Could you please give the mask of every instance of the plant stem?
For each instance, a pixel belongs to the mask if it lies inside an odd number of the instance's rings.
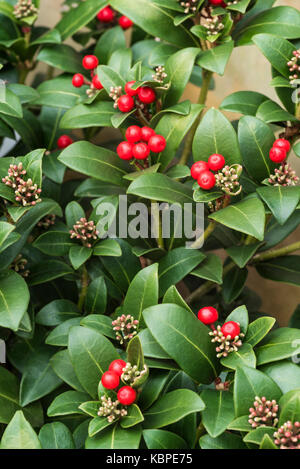
[[[89,279],[88,273],[86,268],[84,265],[83,268],[81,280],[81,289],[78,302],[78,307],[81,312],[83,307],[83,306],[86,296],[88,287]]]
[[[180,159],[179,164],[186,164],[192,149],[193,140],[198,126],[201,120],[203,114],[203,110],[202,110],[190,130],[187,136],[182,154]],[[203,69],[202,73],[203,77],[203,81],[201,89],[197,103],[204,105],[206,102],[207,97],[210,83],[213,73],[204,69]]]
[[[270,259],[274,259],[275,258],[284,256],[295,251],[300,250],[300,243],[299,241],[278,249],[270,250],[260,254],[258,254],[254,257],[252,262],[254,263],[263,262]]]

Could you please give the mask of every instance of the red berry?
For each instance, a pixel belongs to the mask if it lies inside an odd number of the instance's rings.
[[[118,21],[120,26],[125,30],[133,26],[133,22],[127,17],[125,16],[121,16]]]
[[[148,142],[149,141],[151,137],[155,135],[155,131],[152,128],[145,126],[141,128],[141,139],[146,142]]]
[[[118,387],[119,385],[120,380],[118,375],[114,372],[110,371],[107,371],[102,375],[101,382],[104,388],[109,389],[114,389]]]
[[[283,148],[277,147],[273,147],[270,151],[269,156],[271,160],[272,161],[276,163],[280,163],[284,161],[286,159],[287,153]]]
[[[109,366],[109,371],[114,372],[116,375],[121,376],[123,372],[123,368],[127,367],[126,366],[126,362],[124,360],[120,359],[115,359]]]
[[[132,89],[132,86],[137,82],[135,81],[129,81],[131,82],[127,82],[125,86],[125,93],[130,96],[136,96],[138,93],[139,88],[137,89]]]
[[[98,65],[99,62],[97,57],[94,55],[86,55],[83,59],[82,63],[84,68],[88,70],[90,70],[95,69]]]
[[[118,107],[121,112],[126,113],[132,111],[135,105],[135,103],[132,97],[128,95],[122,95],[118,100]]]
[[[290,142],[288,140],[281,138],[283,139],[278,139],[274,141],[273,147],[280,148],[284,149],[286,152],[289,152],[291,147]]]
[[[191,175],[193,179],[197,180],[200,175],[203,171],[208,171],[209,169],[208,163],[207,162],[200,160],[202,161],[198,161],[192,165],[191,170]]]
[[[92,78],[92,83],[95,88],[99,90],[103,89],[103,86],[99,79],[98,75],[94,75],[93,80]]]
[[[153,135],[149,140],[148,144],[151,151],[155,153],[159,153],[165,150],[166,146],[166,141],[164,137],[160,135]]]
[[[215,186],[215,182],[216,182],[214,174],[210,171],[203,171],[200,175],[198,179],[198,183],[201,188],[205,190],[209,190],[213,188]]]
[[[133,146],[133,150],[132,151],[134,158],[138,159],[139,160],[143,160],[147,158],[149,156],[150,150],[147,144],[143,142],[140,142]]]
[[[217,321],[218,319],[218,311],[213,307],[209,306],[201,308],[198,312],[198,318],[200,321],[206,325],[209,325]]]
[[[209,3],[214,6],[217,6],[226,7],[226,3],[222,0],[209,0]]]
[[[107,23],[113,21],[115,14],[113,10],[108,6],[102,9],[101,9],[97,15],[97,19],[102,22]]]
[[[131,405],[136,399],[137,394],[135,390],[132,387],[128,386],[124,386],[122,387],[121,387],[117,394],[117,400],[123,405]]]
[[[128,141],[124,141],[120,143],[117,148],[117,153],[120,158],[124,160],[130,160],[133,156],[133,155],[132,151],[133,147],[132,143],[126,142]]]
[[[210,170],[215,171],[221,170],[225,165],[225,158],[220,154],[214,154],[210,156],[208,160],[208,165]]]
[[[67,135],[63,135],[59,137],[57,141],[57,145],[59,149],[63,149],[67,147],[73,143],[73,139]]]
[[[82,74],[78,73],[73,76],[72,81],[73,86],[79,88],[84,84],[84,76]]]
[[[135,125],[129,127],[128,128],[125,135],[128,142],[135,143],[141,140],[141,128]]]
[[[151,88],[147,86],[143,86],[145,87],[140,87],[138,90],[138,95],[139,99],[142,103],[149,104],[153,103],[154,102],[156,98],[156,94],[154,90]]]
[[[233,339],[240,334],[240,325],[236,322],[232,321],[228,321],[230,322],[227,322],[222,326],[221,331],[224,335],[225,337],[230,336],[231,336],[231,339]]]

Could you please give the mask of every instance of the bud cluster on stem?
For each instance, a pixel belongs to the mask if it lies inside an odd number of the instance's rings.
[[[89,221],[88,222],[86,218],[82,218],[74,224],[72,231],[71,229],[70,231],[70,235],[71,239],[74,239],[81,240],[83,246],[90,248],[92,247],[92,243],[91,242],[98,239],[98,235],[99,233],[96,228],[94,221]]]
[[[261,397],[256,396],[253,405],[249,410],[249,422],[253,428],[268,426],[276,426],[278,422],[277,413],[278,415],[278,405],[276,400],[267,400],[266,397]]]
[[[32,179],[30,178],[25,181],[24,177],[27,173],[23,167],[22,162],[18,164],[11,164],[8,170],[8,174],[6,177],[2,178],[2,182],[13,189],[15,193],[15,198],[16,202],[20,203],[24,206],[33,206],[40,202],[41,202],[40,195],[42,191],[37,185],[33,183]]]
[[[136,329],[137,329],[139,322],[138,320],[135,320],[133,316],[123,314],[116,319],[117,320],[112,321],[112,325],[115,332],[116,330],[116,339],[122,344],[126,341],[128,341],[136,335],[137,333]]]

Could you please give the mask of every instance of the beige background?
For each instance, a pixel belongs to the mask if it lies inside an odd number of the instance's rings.
[[[260,92],[265,94],[271,98],[276,100],[276,96],[273,89],[269,85],[271,78],[270,68],[266,60],[255,46],[246,46],[235,49],[226,70],[225,77],[216,77],[216,89],[208,94],[208,106],[213,106],[217,107],[227,95],[235,91],[244,90],[251,90]],[[282,325],[286,325],[290,316],[300,301],[300,289],[292,286],[276,283],[266,280],[261,279],[254,269],[250,269],[248,281],[248,286],[258,292],[263,298],[263,311],[277,317]],[[59,19],[62,0],[41,0],[41,12],[38,23],[49,26],[54,26]],[[198,91],[197,87],[189,85],[185,93],[184,97],[196,102]],[[291,6],[299,9],[300,5],[300,0],[286,0],[282,1],[277,1],[275,5],[280,5]],[[292,162],[300,176],[300,160],[294,157]],[[300,235],[300,229],[298,232],[293,234],[286,242],[296,241]]]

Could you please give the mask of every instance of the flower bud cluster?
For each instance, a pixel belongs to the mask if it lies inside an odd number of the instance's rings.
[[[300,49],[298,50],[293,51],[293,56],[287,63],[287,65],[291,74],[289,77],[291,84],[293,84],[294,80],[296,80],[300,78]]]
[[[18,19],[20,19],[37,14],[38,10],[32,2],[32,0],[18,0],[17,4],[14,6],[14,10],[13,12],[14,16]]]
[[[215,175],[216,182],[216,186],[220,188],[224,192],[230,195],[235,196],[241,193],[242,187],[239,182],[239,178],[242,172],[242,166],[237,164],[230,166],[226,165],[223,169],[216,174]]]
[[[8,174],[6,177],[2,178],[2,182],[13,189],[15,193],[15,201],[21,203],[24,207],[29,205],[32,206],[36,205],[39,202],[41,202],[40,196],[41,190],[36,183],[35,185],[30,177],[26,182],[23,178],[26,174],[26,171],[23,167],[22,162],[17,165],[11,164],[8,170]]]
[[[14,271],[18,273],[23,277],[25,278],[29,276],[30,272],[26,267],[28,263],[27,259],[23,258],[22,255],[23,254],[18,254],[18,255],[14,260],[11,265],[11,267]]]
[[[266,399],[266,397],[261,397],[256,396],[253,405],[249,410],[249,419],[248,421],[254,429],[258,427],[270,426],[268,427],[276,426],[278,422],[277,416],[279,407],[275,399],[271,401]]]
[[[120,86],[116,86],[118,87],[112,87],[111,86],[109,95],[114,101],[114,108],[118,108],[118,100],[122,94],[122,87]]]
[[[91,241],[96,240],[98,239],[98,235],[99,233],[96,228],[94,221],[89,221],[88,222],[86,218],[82,218],[74,224],[72,231],[71,229],[70,231],[70,235],[71,239],[74,239],[81,240],[83,246],[90,248],[92,247],[92,245]]]
[[[107,421],[110,423],[121,417],[123,417],[127,415],[127,410],[122,408],[121,409],[119,408],[120,404],[119,400],[112,401],[111,397],[103,396],[101,398],[101,407],[99,408],[98,415],[100,417],[107,417]]]
[[[55,224],[56,216],[55,214],[49,214],[42,218],[37,224],[38,227],[44,229],[44,230],[48,230],[49,228]]]
[[[213,337],[211,342],[220,344],[216,346],[217,358],[226,357],[232,352],[238,351],[238,349],[242,346],[242,342],[241,338],[243,338],[245,334],[241,333],[237,336],[232,339],[230,335],[226,337],[221,330],[221,326],[219,324],[216,329],[208,333]]]
[[[193,13],[195,13],[197,9],[198,0],[188,0],[184,1],[180,0],[177,0],[184,9],[184,13],[188,14]]]
[[[123,369],[123,372],[121,376],[122,381],[129,385],[133,385],[137,379],[148,373],[148,369],[145,364],[143,370],[138,370],[138,368],[135,364],[133,367],[129,361]]]
[[[160,65],[155,69],[155,74],[152,75],[153,80],[161,84],[163,84],[164,81],[167,77],[168,76],[166,72],[165,71],[165,67]]]
[[[139,322],[138,320],[135,320],[133,316],[123,314],[116,319],[117,320],[112,321],[113,330],[116,332],[116,339],[122,344],[126,341],[127,341],[133,338],[137,333],[136,329],[137,329]]]
[[[207,30],[207,34],[208,36],[215,35],[219,34],[224,28],[224,23],[223,25],[222,21],[219,16],[213,16],[211,17],[205,18],[203,25]]]
[[[281,449],[300,449],[300,424],[299,420],[294,423],[287,421],[279,428],[277,432],[274,433],[274,443]]]
[[[293,186],[297,185],[299,181],[299,177],[297,176],[295,171],[292,168],[287,162],[282,163],[280,167],[275,169],[274,174],[270,175],[268,181],[271,185],[278,186]]]

